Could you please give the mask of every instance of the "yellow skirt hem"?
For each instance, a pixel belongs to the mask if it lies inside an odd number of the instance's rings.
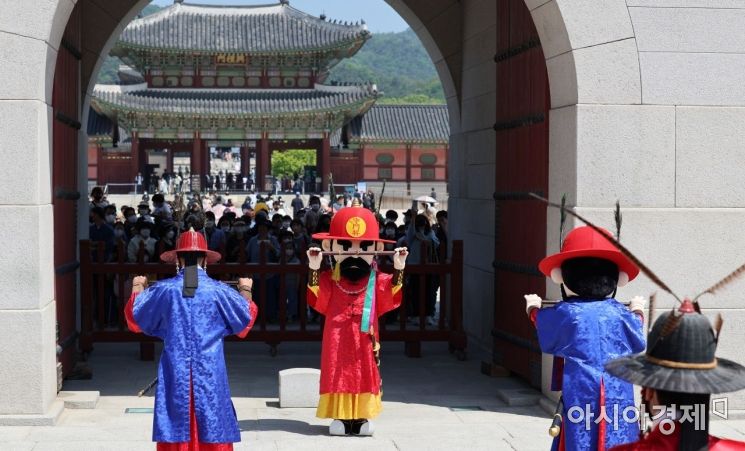
[[[364,393],[327,393],[322,395],[321,393],[316,415],[319,418],[327,418],[344,420],[359,419],[370,419],[376,417],[382,410],[382,394]]]

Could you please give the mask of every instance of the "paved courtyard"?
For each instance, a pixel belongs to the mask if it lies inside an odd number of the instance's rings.
[[[315,409],[279,409],[277,371],[293,367],[318,367],[319,344],[281,344],[278,357],[270,358],[267,345],[257,343],[228,343],[226,347],[232,392],[241,430],[242,442],[235,445],[236,450],[514,450],[548,450],[550,445],[548,416],[539,406],[511,407],[498,399],[497,390],[527,388],[521,381],[508,378],[490,378],[479,373],[480,361],[475,358],[461,363],[450,355],[442,344],[424,346],[422,359],[410,359],[403,356],[403,346],[399,343],[385,344],[383,349],[384,411],[376,421],[377,431],[373,438],[327,436],[328,421],[315,418]],[[0,427],[0,451],[46,451],[151,450],[155,448],[151,440],[152,413],[125,413],[126,408],[152,408],[153,396],[138,398],[135,394],[155,376],[156,363],[138,361],[138,347],[133,344],[98,344],[89,361],[94,377],[90,381],[66,381],[64,390],[99,390],[102,396],[95,410],[65,410],[55,427]],[[745,421],[714,422],[713,429],[719,435],[745,440]]]

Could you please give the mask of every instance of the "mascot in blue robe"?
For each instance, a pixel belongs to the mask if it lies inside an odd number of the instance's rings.
[[[157,282],[146,289],[147,279],[141,276],[133,278],[133,291],[125,310],[129,330],[161,338],[164,346],[158,369],[158,385],[155,398],[153,437],[159,451],[232,451],[234,442],[240,442],[240,433],[229,389],[223,350],[223,338],[230,335],[246,336],[254,323],[258,309],[251,299],[251,279],[238,279],[239,291],[209,277],[204,268],[205,264],[220,261],[220,254],[208,250],[205,236],[192,229],[180,235],[175,250],[164,253],[161,258],[164,262],[177,263],[181,267],[175,277]]]
[[[535,326],[541,350],[554,356],[554,377],[552,390],[562,390],[563,407],[561,414],[563,421],[560,434],[554,440],[552,450],[601,450],[636,440],[639,434],[638,424],[624,420],[624,410],[634,407],[633,385],[605,372],[604,365],[610,360],[644,350],[645,342],[642,314],[645,302],[641,297],[634,298],[628,308],[614,298],[617,287],[622,286],[637,276],[640,270],[602,234],[589,227],[578,227],[568,234],[559,253],[544,258],[539,265],[540,271],[561,286],[563,300],[548,308],[542,308],[542,299],[536,295],[526,295],[527,312]],[[628,410],[626,416],[634,417]]]

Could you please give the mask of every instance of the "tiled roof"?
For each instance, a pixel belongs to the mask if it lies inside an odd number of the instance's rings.
[[[94,91],[94,104],[109,104],[125,109],[152,112],[215,115],[236,115],[295,113],[330,110],[367,101],[378,96],[375,86],[359,86],[329,87],[325,86],[316,89],[300,90],[223,90],[219,89],[209,90],[146,89],[127,91],[97,87]]]
[[[437,142],[448,143],[450,134],[448,110],[446,105],[374,105],[365,115],[356,117],[348,126],[350,141],[375,142]]]
[[[110,136],[112,132],[112,121],[107,117],[98,113],[92,108],[90,107],[87,124],[87,133],[89,137],[98,136]]]
[[[350,24],[331,22],[302,12],[290,6],[286,0],[278,4],[243,6],[219,6],[176,3],[154,14],[132,21],[125,29],[120,37],[119,45],[134,47],[218,52],[263,53],[328,48],[366,38],[370,35],[364,23]]]

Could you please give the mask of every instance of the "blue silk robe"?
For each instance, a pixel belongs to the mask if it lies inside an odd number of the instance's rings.
[[[599,426],[595,421],[600,415],[601,382],[605,399],[606,415],[611,419],[606,423],[605,448],[638,440],[639,429],[637,424],[623,421],[623,409],[634,405],[633,385],[604,372],[604,364],[609,360],[643,351],[645,347],[645,336],[641,318],[615,299],[592,300],[571,298],[552,307],[538,310],[536,321],[537,334],[542,352],[564,358],[562,390],[564,406],[562,431],[566,450],[597,450],[599,442]],[[587,429],[585,419],[578,422],[569,421],[567,413],[574,405],[587,415],[587,404],[593,416]],[[617,410],[618,426],[614,426],[614,405],[618,406]],[[576,408],[571,417],[577,419],[579,415]],[[554,450],[558,445],[558,439],[554,444]]]
[[[198,271],[198,287],[194,298],[182,297],[183,271],[172,278],[155,283],[135,298],[132,313],[137,326],[143,333],[163,339],[164,347],[158,370],[159,381],[155,398],[153,440],[159,442],[188,442],[190,438],[190,384],[193,384],[194,405],[200,441],[206,443],[240,442],[240,434],[235,412],[231,399],[223,351],[223,337],[243,332],[252,321],[248,303],[238,292],[227,285],[211,279],[201,267]]]

